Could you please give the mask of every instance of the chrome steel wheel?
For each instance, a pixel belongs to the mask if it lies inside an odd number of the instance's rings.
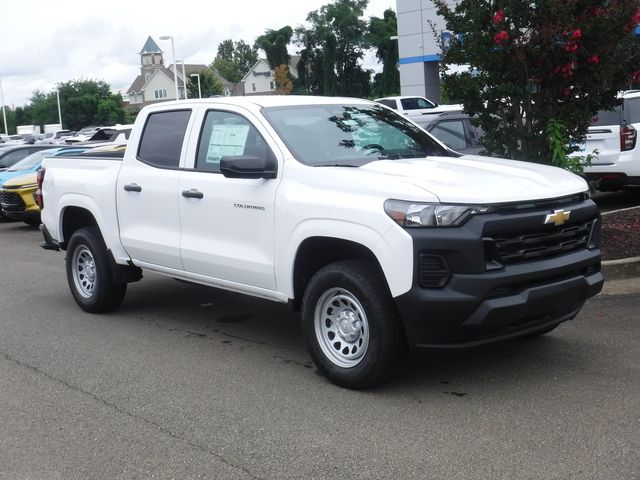
[[[97,276],[95,262],[94,258],[91,252],[86,246],[82,245],[75,249],[72,259],[72,273],[75,286],[78,293],[85,298],[90,298],[95,294]]]
[[[361,362],[368,348],[370,332],[366,315],[362,306],[356,297],[347,290],[340,288],[332,288],[322,294],[316,304],[314,319],[315,332],[319,345],[327,359],[337,366],[344,368],[354,367]]]

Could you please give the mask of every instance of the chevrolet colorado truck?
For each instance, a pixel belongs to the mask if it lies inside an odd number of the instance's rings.
[[[600,216],[583,179],[561,169],[536,164],[464,155],[452,151],[406,118],[372,101],[341,98],[270,96],[177,101],[147,106],[138,115],[123,157],[47,158],[38,178],[45,248],[66,251],[66,275],[73,298],[86,312],[106,312],[121,304],[129,282],[140,280],[143,270],[284,303],[301,312],[302,327],[312,359],[319,371],[334,383],[353,389],[379,384],[392,374],[404,347],[416,352],[428,349],[473,347],[503,340],[543,334],[576,316],[587,299],[602,289],[599,242]]]

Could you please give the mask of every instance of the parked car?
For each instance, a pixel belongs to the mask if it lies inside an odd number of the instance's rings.
[[[531,163],[462,155],[447,148],[410,120],[381,105],[360,99],[276,95],[165,102],[144,107],[137,117],[123,158],[75,156],[46,159],[38,175],[38,200],[42,202],[43,248],[66,251],[66,276],[72,297],[85,312],[97,313],[112,310],[122,302],[129,282],[140,280],[143,269],[180,279],[285,303],[302,312],[302,327],[312,359],[323,376],[344,387],[361,388],[382,382],[392,374],[405,344],[412,350],[470,347],[502,340],[545,334],[577,315],[587,299],[600,291],[604,282],[600,267],[598,206],[589,198],[587,183],[581,177],[555,167]]]
[[[103,146],[107,146],[111,144],[127,144],[131,131],[132,125],[116,125],[109,127],[101,127],[96,130],[91,137],[80,143],[83,145]],[[72,143],[70,138],[66,143]]]
[[[6,146],[0,149],[0,172],[5,170],[19,161],[36,152],[41,150],[53,148],[55,145],[26,145],[12,145]]]
[[[75,132],[68,130],[59,130],[54,132],[48,131],[50,132],[45,132],[44,137],[42,140],[37,141],[38,144],[61,144],[65,143],[65,139],[74,135]]]
[[[392,109],[403,115],[411,117],[425,115],[439,114],[445,112],[462,112],[464,107],[460,104],[446,105],[441,105],[424,97],[416,96],[394,96],[375,99],[375,101]]]
[[[6,218],[23,221],[31,225],[38,225],[40,221],[40,209],[35,200],[34,195],[36,184],[36,173],[45,158],[51,158],[63,155],[68,156],[77,154],[86,151],[88,147],[78,147],[74,146],[40,150],[25,158],[0,174],[0,218]]]
[[[62,146],[57,148],[42,149],[26,157],[0,173],[0,185],[12,178],[35,172],[40,166],[44,158],[70,154],[70,155],[82,152],[89,149],[91,147],[83,146]]]
[[[483,150],[482,141],[483,134],[482,129],[473,125],[470,120],[470,116],[463,113],[443,113],[443,114],[424,116],[426,117],[410,117],[414,122],[434,136],[448,147],[457,152],[465,154],[474,155],[480,154]]]
[[[579,147],[579,151],[572,154],[582,156],[597,152],[590,165],[585,167],[584,171],[587,179],[598,182],[598,189],[605,191],[617,190],[632,185],[640,185],[640,147],[637,140],[640,129],[640,90],[624,91],[619,97],[619,102],[612,110],[598,112],[589,128],[585,141]]]

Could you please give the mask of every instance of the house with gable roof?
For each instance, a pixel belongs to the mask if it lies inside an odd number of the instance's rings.
[[[126,97],[131,106],[143,106],[154,103],[176,99],[174,83],[174,65],[165,66],[163,52],[154,40],[149,36],[140,52],[140,72],[126,92]],[[213,70],[214,75],[223,86],[225,95],[244,95],[242,85],[229,82]],[[199,64],[185,64],[184,68],[186,76],[207,70],[212,71],[207,65]],[[178,64],[177,75],[179,99],[185,99],[185,84],[182,72],[182,64]]]
[[[268,95],[275,94],[276,86],[274,71],[270,69],[268,61],[264,58],[260,58],[245,75],[241,81],[244,85],[245,95],[249,96],[254,95]],[[297,67],[301,57],[300,56],[290,55],[289,67],[289,71],[293,78],[298,79],[298,74]]]

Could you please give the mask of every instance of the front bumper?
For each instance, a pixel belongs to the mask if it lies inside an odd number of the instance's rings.
[[[599,230],[599,217],[594,203],[589,200],[570,207],[577,223],[591,222],[592,226],[585,248],[576,248],[566,253],[551,254],[548,258],[518,258],[501,266],[491,248],[487,248],[492,233],[505,228],[527,229],[533,223],[538,227],[548,210],[500,215],[477,216],[461,228],[412,230],[415,264],[413,286],[409,291],[395,298],[397,310],[403,322],[408,342],[412,350],[471,347],[528,335],[548,328],[576,316],[586,300],[600,292],[604,282],[600,269],[601,253],[597,245]],[[448,268],[449,274],[445,285],[440,288],[424,288],[424,277],[420,272],[420,256],[425,253],[440,256]]]

